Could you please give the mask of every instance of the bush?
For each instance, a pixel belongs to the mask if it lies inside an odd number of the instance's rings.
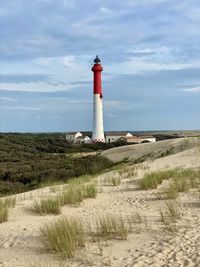
[[[107,159],[97,155],[82,157],[72,157],[70,153],[79,152],[95,151],[95,144],[91,144],[90,149],[83,145],[79,146],[67,143],[63,135],[55,134],[0,134],[1,138],[0,139],[1,152],[0,157],[0,196],[18,193],[38,188],[41,184],[46,184],[58,181],[66,182],[69,178],[90,174],[95,174],[112,166],[114,164]]]

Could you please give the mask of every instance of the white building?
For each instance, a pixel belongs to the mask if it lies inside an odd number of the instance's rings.
[[[110,143],[122,140],[127,142],[128,143],[141,143],[146,141],[147,142],[156,142],[156,138],[153,136],[137,136],[133,135],[129,132],[110,132],[106,134],[105,142],[108,143]],[[76,144],[87,143],[92,143],[93,141],[89,136],[85,135],[82,134],[84,133],[78,132],[70,132],[66,134],[66,140],[72,142]],[[88,132],[84,134],[89,134]]]
[[[130,137],[134,136],[130,133],[120,132],[111,132],[107,134],[106,135],[106,139],[105,137],[106,143],[115,142],[121,138],[124,137]]]
[[[153,136],[141,136],[142,140],[142,142],[145,141],[152,142],[156,142],[156,138]]]
[[[74,141],[74,143],[78,144],[85,143],[90,143],[93,141],[87,136],[81,136],[77,137]]]
[[[146,141],[149,142],[156,142],[156,138],[153,136],[135,136],[128,132],[111,132],[106,135],[106,143],[115,142],[121,140],[126,141],[128,143],[141,143]]]
[[[73,141],[79,137],[83,136],[81,132],[70,132],[66,134],[66,140],[69,141],[73,142]]]
[[[87,143],[91,143],[92,141],[90,137],[89,136],[85,136],[80,132],[70,132],[66,134],[66,140],[70,142],[72,142],[76,144]]]

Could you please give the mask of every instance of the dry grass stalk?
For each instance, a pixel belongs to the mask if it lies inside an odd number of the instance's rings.
[[[121,216],[108,215],[104,215],[102,216],[98,216],[96,219],[96,227],[95,236],[99,238],[108,239],[119,239],[126,240],[128,234],[128,230],[124,220]]]
[[[54,197],[54,198],[49,197],[45,199],[41,199],[40,201],[34,201],[33,205],[29,208],[30,211],[34,213],[42,215],[47,214],[60,214],[61,211],[60,202],[57,198]]]
[[[5,197],[7,198],[0,199],[0,223],[7,222],[8,218],[8,212],[9,208],[14,208],[16,204],[16,197]]]
[[[177,203],[175,202],[169,201],[165,203],[165,210],[160,209],[161,222],[166,223],[164,224],[168,224],[173,221],[173,222],[176,221],[176,220],[181,218],[181,214],[180,209]]]
[[[40,227],[40,231],[41,235],[45,238],[43,240],[45,245],[48,250],[55,253],[59,253],[63,256],[69,258],[73,257],[78,249],[78,248],[83,247],[85,246],[86,242],[86,240],[84,230],[82,225],[80,221],[76,219],[72,218],[71,219],[64,217],[61,218],[45,224]]]

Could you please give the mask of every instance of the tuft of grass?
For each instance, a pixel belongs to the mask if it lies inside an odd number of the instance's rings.
[[[16,204],[16,197],[10,197],[12,196],[8,197],[7,197],[3,199],[3,204],[9,208],[14,208]]]
[[[169,175],[165,172],[164,176],[162,175],[163,176],[157,175],[161,172],[154,173],[153,177],[152,178],[152,173],[149,175],[145,177],[140,181],[139,180],[140,187],[145,189],[152,188],[157,188],[157,185],[161,183],[164,179],[173,178],[171,181],[169,188],[165,190],[156,192],[154,193],[158,199],[162,200],[167,199],[175,199],[178,197],[178,193],[181,192],[187,192],[191,189],[193,188],[197,189],[200,183],[200,171],[197,169],[187,168],[189,169],[175,169],[170,171],[170,175]]]
[[[169,233],[173,235],[174,235],[178,232],[178,228],[176,223],[167,223],[169,224],[165,224],[164,230],[168,233]]]
[[[50,186],[49,190],[50,188],[50,192],[55,193],[60,191],[62,189],[58,186]]]
[[[66,190],[58,194],[57,198],[60,202],[62,206],[65,205],[75,205],[83,201],[84,197],[83,196],[83,190],[81,186],[69,185],[70,186],[66,187]]]
[[[79,185],[91,182],[91,180],[95,177],[91,175],[84,175],[82,176],[70,179],[71,180],[67,181],[67,184],[74,185]]]
[[[71,184],[66,187],[65,191],[61,192],[57,197],[59,200],[62,206],[65,205],[74,205],[78,204],[87,198],[95,198],[98,192],[97,189],[96,185],[93,183],[89,183],[87,184],[83,184],[77,185],[75,184]]]
[[[134,232],[132,231],[140,232],[145,229],[146,229],[150,228],[148,226],[147,217],[143,214],[138,211],[135,211],[135,212],[127,216],[127,220],[129,228],[129,232]]]
[[[0,223],[6,222],[8,219],[8,206],[5,206],[3,202],[1,200],[0,202]]]
[[[121,184],[121,176],[116,176],[118,177],[107,177],[102,180],[104,181],[102,181],[104,186],[117,186]]]
[[[65,191],[62,191],[58,193],[56,197],[50,197],[36,201],[33,204],[29,209],[31,212],[42,215],[45,214],[60,214],[61,212],[61,206],[68,205],[74,205],[78,204],[84,200],[82,199],[89,198],[95,198],[97,194],[97,188],[95,184],[93,183],[89,183],[87,184],[82,184],[78,185],[74,184],[70,184],[65,187]]]
[[[121,168],[118,172],[119,175],[123,178],[128,178],[137,176],[137,170],[140,168],[136,165],[132,166],[123,166],[123,168]]]
[[[136,211],[132,214],[131,214],[130,218],[131,216],[131,221],[134,223],[142,223],[142,216],[139,211]]]
[[[48,262],[34,261],[36,262],[31,263],[30,266],[31,267],[52,267],[52,265]]]
[[[104,239],[120,239],[125,240],[127,239],[128,231],[127,227],[124,220],[121,216],[108,215],[104,215],[96,218],[96,231],[95,233],[98,238],[100,237]]]
[[[16,204],[16,197],[7,197],[5,198],[0,200],[0,223],[7,222],[8,220],[8,212],[9,208],[14,208]]]
[[[177,203],[170,201],[171,202],[166,202],[167,214],[168,212],[169,217],[170,217],[175,220],[178,219],[180,219],[181,215],[180,209],[178,205],[177,204]]]
[[[112,177],[111,180],[113,186],[117,186],[121,184],[121,178],[119,177]]]
[[[166,224],[168,224],[172,221],[176,221],[176,220],[181,218],[181,212],[179,207],[177,203],[175,202],[169,201],[165,203],[165,210],[164,212],[161,208],[160,211],[161,221]]]
[[[54,198],[49,197],[45,199],[41,199],[40,201],[35,201],[31,207],[29,209],[31,212],[42,215],[47,214],[60,214],[61,212],[60,208],[61,204],[59,200],[60,199]]]
[[[160,213],[161,221],[161,222],[166,223],[167,221],[167,217],[164,211],[160,208],[159,213]]]
[[[173,169],[175,170],[169,170],[153,172],[145,174],[142,179],[138,180],[138,185],[140,189],[156,189],[158,185],[162,183],[163,181],[164,180],[172,178],[176,175],[177,171],[177,169]]]
[[[84,191],[83,197],[86,198],[94,198],[96,197],[98,192],[97,187],[94,183],[87,183],[89,184],[85,184],[83,187],[83,193]]]
[[[173,186],[176,188],[177,192],[188,192],[188,191],[190,187],[189,180],[185,178],[181,177],[177,177],[179,178],[175,178],[173,181]]]
[[[70,258],[72,258],[75,254],[78,249],[79,248],[84,247],[86,243],[86,240],[83,226],[79,220],[73,218],[69,218],[63,217],[53,221],[47,223],[43,225],[39,228],[40,232],[44,239],[43,240],[47,250],[54,253],[58,253],[65,257]]]
[[[169,188],[168,188],[165,190],[160,191],[156,192],[154,192],[154,194],[157,198],[158,199],[160,200],[175,199],[178,197],[178,192],[176,188],[173,184],[170,184]]]
[[[169,188],[165,191],[166,200],[167,199],[174,199],[178,198],[178,194],[177,189],[174,185],[175,184],[170,184]]]

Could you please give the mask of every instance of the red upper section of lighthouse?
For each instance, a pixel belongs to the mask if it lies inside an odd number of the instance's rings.
[[[99,58],[98,57],[97,55],[94,61],[96,63],[93,65],[92,70],[94,74],[94,94],[100,94],[100,97],[102,97],[102,88],[101,75],[101,71],[103,71],[103,68],[100,63],[101,62]]]

